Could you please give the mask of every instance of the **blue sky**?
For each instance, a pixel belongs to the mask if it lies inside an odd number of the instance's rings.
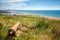
[[[60,10],[60,0],[0,0],[0,10]]]

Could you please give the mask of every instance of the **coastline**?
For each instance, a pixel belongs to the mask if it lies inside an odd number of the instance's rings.
[[[33,14],[28,14],[30,15],[40,17],[49,19],[53,20],[60,21],[60,17],[56,17],[50,16],[46,16],[35,14],[31,13]]]
[[[49,19],[54,20],[60,21],[60,18],[58,17],[46,16],[36,14],[24,12],[20,12],[15,15],[24,15],[35,16],[45,18]],[[4,14],[5,14],[5,13],[4,12]],[[13,15],[14,15],[14,14],[13,13]]]
[[[45,18],[49,19],[54,20],[60,21],[60,17],[58,17],[46,16],[35,14],[32,13],[32,14],[29,13],[30,16],[35,16]]]
[[[60,21],[60,17],[56,17],[50,16],[45,16],[37,14],[31,13],[33,14],[27,13],[27,15],[34,16],[36,16],[44,18],[48,18],[48,19]]]
[[[60,18],[53,17],[49,16],[40,16],[40,17],[49,19],[54,20],[60,21]]]

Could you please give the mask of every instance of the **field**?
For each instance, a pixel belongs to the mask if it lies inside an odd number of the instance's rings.
[[[0,14],[0,40],[6,40],[6,38],[8,38],[8,40],[56,40],[60,40],[60,21],[48,19],[49,18],[44,18],[35,16],[25,15],[18,15],[20,16],[14,15],[4,15]],[[16,22],[20,22],[21,24],[19,27],[20,33],[21,34],[17,37],[13,37],[15,38],[10,39],[7,37],[8,32],[8,31]],[[21,28],[25,27],[27,28],[23,30],[20,30]],[[25,31],[24,32],[24,30],[25,30]]]

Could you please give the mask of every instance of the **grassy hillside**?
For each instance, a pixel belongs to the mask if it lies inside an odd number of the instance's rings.
[[[17,16],[15,15],[15,16],[12,16],[12,15],[0,15],[0,40],[6,40],[9,28],[12,27],[16,22],[18,22],[18,21],[21,22],[21,25],[19,26],[19,30],[20,28],[25,27],[27,28],[27,32],[20,31],[21,32],[19,36],[12,39],[11,39],[10,40],[13,40],[14,39],[14,40],[60,40],[60,21],[51,20],[46,18],[36,17],[36,16],[28,16],[28,15],[27,16],[25,15],[24,17],[22,14],[21,16]],[[8,40],[9,40],[9,39]]]

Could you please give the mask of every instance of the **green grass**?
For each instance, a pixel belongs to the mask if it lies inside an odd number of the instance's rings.
[[[20,23],[21,21],[21,26],[20,24],[19,28],[23,27],[27,27],[28,28],[28,32],[25,32],[21,31],[22,33],[17,37],[13,39],[16,40],[60,40],[60,21],[50,20],[52,19],[43,18],[35,16],[29,16],[27,15],[23,16],[25,15],[18,16],[14,15],[16,16],[8,15],[0,15],[0,40],[6,40],[6,39],[8,32],[9,28],[11,28],[15,23],[19,21]],[[11,40],[13,40],[12,38]],[[59,36],[58,37],[58,35],[59,35]]]

